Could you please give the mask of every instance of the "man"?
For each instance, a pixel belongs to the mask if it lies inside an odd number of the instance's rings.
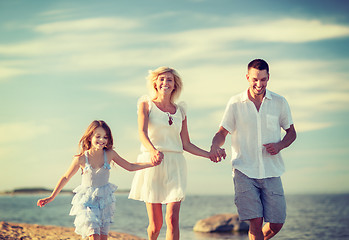
[[[225,150],[220,148],[224,143],[228,132],[232,137],[232,162],[235,193],[235,203],[237,207],[240,219],[250,221],[249,239],[253,240],[270,239],[281,230],[286,217],[286,204],[282,185],[280,177],[284,171],[284,165],[280,151],[290,145],[296,138],[296,133],[293,123],[289,106],[285,98],[267,90],[267,84],[269,80],[269,66],[263,59],[255,59],[248,64],[248,72],[246,76],[249,83],[249,88],[240,94],[232,97],[228,103],[219,129],[212,141],[210,156],[212,161],[218,162],[225,157]],[[281,127],[286,131],[285,135],[281,140]],[[267,222],[263,228],[263,221]]]

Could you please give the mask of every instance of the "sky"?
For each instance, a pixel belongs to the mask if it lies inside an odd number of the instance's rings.
[[[184,86],[180,99],[188,105],[188,124],[191,141],[198,146],[208,150],[213,136],[218,129],[226,104],[231,96],[246,90],[249,86],[246,79],[247,63],[256,58],[264,58],[270,65],[270,78],[268,89],[285,97],[290,105],[298,139],[288,148],[281,151],[287,169],[282,178],[286,194],[309,193],[349,193],[349,133],[349,14],[349,3],[341,0],[247,1],[228,0],[124,1],[105,0],[101,1],[82,0],[72,1],[39,0],[35,1],[15,0],[0,0],[0,191],[26,187],[42,187],[53,188],[69,166],[78,149],[78,142],[89,124],[96,119],[106,120],[113,133],[116,151],[128,161],[135,162],[140,151],[140,144],[137,127],[137,98],[148,93],[145,79],[149,71],[161,66],[174,67],[182,77]],[[229,157],[219,164],[185,153],[188,169],[188,194],[233,194],[229,140],[229,135],[224,146]],[[111,173],[110,181],[123,189],[129,189],[134,174],[116,166]],[[67,185],[65,189],[71,189],[80,184],[81,178],[78,172]]]

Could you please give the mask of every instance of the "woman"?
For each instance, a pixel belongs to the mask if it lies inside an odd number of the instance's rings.
[[[155,166],[162,160],[161,164],[154,168],[139,171],[134,177],[129,197],[136,200],[145,201],[149,219],[148,234],[150,240],[157,239],[163,223],[162,204],[166,204],[166,217],[165,217],[167,228],[166,239],[179,239],[179,214],[181,202],[185,197],[186,181],[186,162],[183,154],[183,150],[198,156],[209,158],[209,153],[199,148],[190,142],[187,125],[187,119],[184,104],[175,104],[174,101],[179,97],[182,87],[182,80],[178,74],[174,69],[166,67],[161,67],[152,72],[151,70],[147,79],[150,87],[154,94],[153,97],[141,97],[138,103],[138,124],[140,139],[142,144],[141,149],[142,153],[138,156],[138,162],[145,162],[151,160]]]

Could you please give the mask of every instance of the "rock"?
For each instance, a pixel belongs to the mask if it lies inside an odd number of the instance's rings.
[[[199,232],[203,232],[207,233],[214,232],[248,232],[249,228],[249,224],[247,222],[239,221],[239,219],[238,214],[218,214],[198,221],[195,225],[193,229],[194,231]]]

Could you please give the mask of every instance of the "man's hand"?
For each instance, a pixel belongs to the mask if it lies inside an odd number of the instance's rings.
[[[283,148],[281,148],[279,143],[268,143],[270,144],[266,144],[262,145],[266,148],[266,150],[269,154],[274,155],[278,154],[282,149]]]
[[[226,154],[225,149],[223,149],[217,146],[212,145],[211,147],[210,154],[210,159],[212,162],[216,162],[216,163],[221,161],[221,160],[226,158]]]

